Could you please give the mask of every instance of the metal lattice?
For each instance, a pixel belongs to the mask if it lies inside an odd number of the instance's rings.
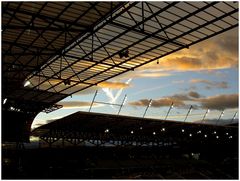
[[[4,77],[15,79],[18,77],[21,81],[29,81],[32,85],[20,90],[12,91],[9,96],[13,95],[17,98],[28,96],[26,99],[54,103],[72,94],[98,84],[121,74],[168,55],[219,34],[229,30],[238,26],[238,3],[230,2],[133,2],[122,3],[112,3],[108,2],[102,3],[73,2],[65,3],[45,3],[41,2],[35,3],[30,3],[33,10],[27,10],[28,3],[3,3],[3,54],[4,64],[3,69]],[[23,15],[30,20],[24,26],[22,21],[20,15]],[[58,13],[51,9],[52,4],[56,4],[59,8]],[[82,14],[77,16],[76,9],[80,10],[82,7],[84,10]],[[28,90],[41,90],[41,92],[37,91],[33,94],[29,94]],[[34,35],[29,39],[28,32],[34,31]],[[84,26],[78,24],[78,22],[83,22]],[[31,43],[26,44],[27,38]],[[11,73],[10,69],[17,70]],[[46,12],[49,9],[54,12]],[[53,93],[48,95],[44,92]],[[18,25],[13,23],[18,21]]]

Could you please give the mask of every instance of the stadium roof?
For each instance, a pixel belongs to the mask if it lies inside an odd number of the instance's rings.
[[[173,135],[177,136],[181,131],[182,128],[188,128],[192,133],[200,130],[198,129],[202,129],[207,132],[210,130],[223,128],[225,130],[227,129],[238,128],[234,125],[224,125],[226,126],[218,125],[208,125],[204,124],[173,121],[160,120],[145,118],[134,117],[118,115],[113,115],[98,113],[81,112],[79,111],[63,118],[61,118],[50,123],[41,126],[33,130],[32,134],[36,136],[41,136],[46,134],[53,134],[52,131],[62,131],[66,133],[69,132],[69,133],[80,132],[99,134],[107,133],[109,132],[115,135],[128,135],[132,134],[149,135],[153,135],[153,132],[160,134],[166,131],[166,135]]]
[[[238,26],[238,3],[229,2],[139,2],[130,2],[2,2],[2,44],[3,98],[6,98],[14,104],[16,108],[28,111],[40,111],[53,105],[64,98],[77,92],[83,90],[121,74],[168,55],[219,34]]]

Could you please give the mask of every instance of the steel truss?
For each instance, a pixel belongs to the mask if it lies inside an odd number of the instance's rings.
[[[19,3],[17,7],[13,8],[10,3],[6,3],[3,14],[11,17],[3,26],[3,37],[5,32],[18,29],[20,32],[15,42],[10,42],[3,38],[3,44],[9,47],[3,50],[3,59],[12,57],[12,63],[6,61],[6,67],[4,67],[4,75],[9,73],[13,65],[19,66],[16,73],[10,75],[13,79],[22,74],[22,80],[30,81],[31,86],[24,89],[39,90],[44,90],[44,91],[29,95],[28,99],[51,103],[55,103],[70,95],[98,84],[126,72],[134,70],[134,69],[150,62],[158,60],[163,57],[185,48],[189,48],[193,45],[199,42],[234,28],[238,26],[238,4],[231,2],[132,2],[115,4],[113,9],[113,4],[89,3],[84,13],[74,19],[75,20],[70,22],[59,17],[71,8],[76,6],[75,2],[71,2],[66,4],[60,13],[54,17],[46,16],[42,12],[49,4],[44,2],[35,14],[21,9],[22,3]],[[77,24],[82,19],[93,12],[98,18],[95,23],[86,26]],[[36,31],[36,36],[31,43],[27,45],[18,40],[28,31]],[[21,13],[27,16],[32,15],[31,21],[27,23],[17,17],[17,13]],[[48,39],[43,32],[59,32],[56,36]],[[40,37],[47,44],[43,47],[38,47],[37,43]],[[43,27],[34,22],[39,19],[47,25]],[[22,23],[17,25],[11,24],[11,19],[14,19]],[[23,65],[22,55],[30,56]],[[22,98],[25,94],[25,90],[23,93],[17,94],[16,98]],[[16,47],[22,50],[21,53],[12,51]],[[106,11],[101,10],[110,5],[112,7]],[[54,93],[46,96],[45,91]],[[32,71],[24,71],[27,67]],[[62,42],[57,42],[60,37]],[[35,62],[33,67],[31,67],[33,62]],[[65,31],[58,31],[61,29]]]

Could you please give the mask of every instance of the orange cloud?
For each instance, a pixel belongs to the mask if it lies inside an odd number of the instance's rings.
[[[64,101],[57,103],[63,106],[63,108],[68,109],[78,108],[85,107],[90,107],[91,103],[91,102],[75,101]],[[94,103],[93,105],[94,107],[98,106],[102,106],[100,104]]]
[[[188,49],[182,49],[182,50],[159,59],[159,64],[156,66],[156,62],[152,62],[140,68],[141,70],[146,69],[152,69],[164,71],[192,71],[209,70],[213,70],[231,68],[238,68],[238,28],[227,32],[216,37],[212,38],[208,40],[192,46]]]
[[[106,82],[102,82],[98,84],[99,87],[104,88],[117,89],[128,88],[130,85],[128,83],[118,82],[114,82],[104,81]]]

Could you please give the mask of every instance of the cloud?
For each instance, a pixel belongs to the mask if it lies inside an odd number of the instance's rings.
[[[202,96],[198,93],[193,91],[191,91],[187,94],[191,97],[194,98],[200,98]]]
[[[156,100],[153,100],[151,106],[154,107],[162,107],[166,106],[167,107],[171,105],[173,102],[175,107],[185,108],[188,105],[184,102],[189,101],[196,101],[200,98],[203,97],[198,93],[193,91],[189,91],[191,92],[179,94],[175,94],[171,96],[164,97]],[[147,99],[142,99],[137,101],[131,102],[129,102],[129,105],[134,106],[146,106],[149,104],[149,100]],[[193,107],[196,108],[197,108],[197,106]]]
[[[90,107],[91,103],[92,102],[77,101],[64,101],[57,103],[63,106],[63,109],[70,109],[79,108],[86,107]],[[96,107],[102,106],[102,105],[95,103],[93,105],[94,107],[98,106]]]
[[[140,67],[137,69],[136,70],[127,72],[117,77],[120,79],[135,78],[155,78],[171,76],[173,74],[165,72],[164,72],[157,70],[152,69],[147,67],[147,65],[141,67]],[[143,67],[143,69],[141,68]]]
[[[104,81],[106,82],[102,82],[98,84],[98,87],[104,88],[117,89],[128,88],[130,86],[129,83],[119,82],[114,82]]]
[[[85,89],[84,88],[90,85],[87,84],[79,83],[77,85],[76,82],[71,82],[71,85],[76,84],[72,87],[66,90],[63,89],[65,89],[69,86],[62,83],[58,85],[57,84],[62,81],[58,79],[49,79],[49,81],[47,81],[40,85],[39,89],[42,90],[47,90],[51,92],[56,92],[54,91],[60,92],[58,91],[64,90],[63,93],[67,94],[71,94],[72,92],[76,92],[75,95],[76,94],[93,94],[96,90],[100,90],[101,88],[118,89],[122,89],[127,88],[130,86],[129,82],[120,82],[114,81],[116,82],[107,81],[99,83],[97,86],[93,86],[86,89]],[[31,80],[31,85],[28,87],[32,87],[38,84],[39,82],[39,81],[41,82],[45,80],[44,78],[40,78],[40,81],[39,78],[40,77],[34,76]],[[53,86],[55,85],[56,85],[56,87],[54,87],[54,89],[49,89],[49,88]],[[82,91],[77,92],[79,90],[81,90]],[[80,89],[84,89],[84,90],[82,90]]]
[[[202,42],[192,46],[188,49],[182,49],[182,50],[159,59],[159,64],[156,66],[156,62],[152,62],[139,69],[148,69],[166,71],[199,71],[214,70],[230,68],[238,68],[238,30],[237,28],[225,33],[218,36]]]
[[[174,101],[174,106],[179,107],[185,106],[185,105],[184,101],[170,97],[164,97],[166,98],[162,98],[157,100],[153,100],[151,106],[152,107],[163,107],[170,106]],[[146,107],[149,103],[149,100],[147,99],[141,99],[141,100],[127,103],[132,106],[142,106]]]
[[[229,95],[223,94],[225,95],[220,95],[208,97],[206,98],[202,98],[198,100],[201,104],[202,108],[207,108],[211,109],[220,110],[234,108],[238,108],[238,94],[227,94]]]
[[[192,79],[188,82],[193,83],[202,83],[207,85],[205,88],[209,89],[214,88],[221,88],[225,89],[229,87],[227,82],[223,81],[219,82],[206,80],[204,79]]]

